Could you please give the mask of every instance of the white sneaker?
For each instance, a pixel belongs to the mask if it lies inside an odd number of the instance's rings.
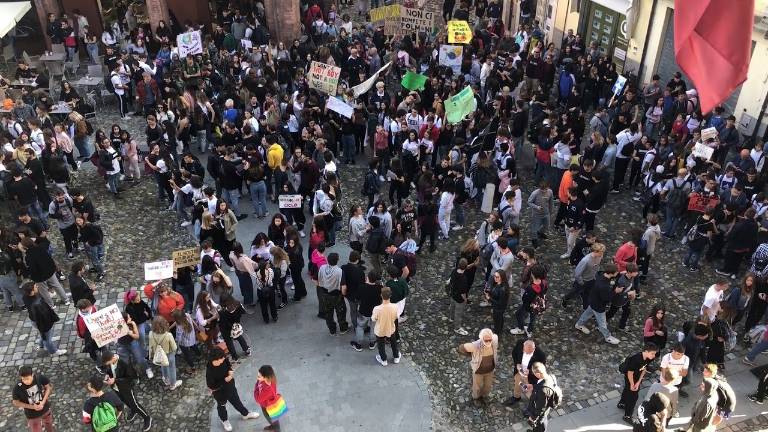
[[[255,412],[249,412],[247,415],[243,416],[242,417],[243,420],[254,419],[256,419],[260,417],[259,413]]]
[[[589,329],[584,326],[582,326],[577,324],[576,323],[575,328],[585,334],[589,334],[591,333]]]
[[[606,342],[613,345],[618,345],[620,342],[620,340],[612,336],[610,336],[604,340]]]
[[[53,354],[57,356],[63,355],[67,353],[67,350],[63,349],[59,349]]]
[[[171,387],[170,385],[170,390],[172,391],[177,389],[178,388],[183,384],[183,380],[177,380]]]
[[[407,321],[407,316],[400,316],[398,319],[398,323],[403,323]]]
[[[570,254],[569,253],[565,253],[560,256],[561,259],[565,259],[570,257]]]
[[[191,225],[191,222],[189,221],[185,221],[180,224],[181,227],[186,227]]]
[[[515,327],[510,330],[510,333],[513,335],[521,335],[525,333],[525,331],[519,328]]]
[[[377,362],[383,366],[387,366],[388,364],[386,360],[382,360],[380,356],[380,355],[377,354],[375,357]]]
[[[151,368],[147,368],[145,372],[146,372],[147,378],[152,379],[154,376],[154,374]]]
[[[481,301],[479,304],[480,307],[489,307],[491,306],[489,302],[485,301]]]
[[[120,181],[124,181],[125,179],[125,175],[121,174],[119,179]]]
[[[459,225],[456,225],[452,227],[452,230],[455,231],[462,229],[463,229],[463,226]]]
[[[303,231],[299,231],[299,234],[301,238],[304,238],[306,236],[304,232]]]
[[[384,176],[379,175],[381,176],[379,176],[379,181],[381,182],[385,182],[385,180]]]
[[[393,359],[393,361],[395,364],[399,364],[402,356],[400,353],[396,358]]]
[[[459,328],[454,330],[455,332],[456,333],[463,336],[467,336],[469,333],[468,331],[463,328]]]
[[[225,431],[230,432],[234,429],[233,428],[231,424],[227,419],[226,421],[222,421],[222,424]]]

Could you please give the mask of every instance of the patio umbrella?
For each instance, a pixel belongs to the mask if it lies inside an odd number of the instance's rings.
[[[4,36],[13,29],[26,13],[31,9],[31,5],[29,1],[25,1],[21,2],[4,2],[0,3],[0,9],[2,9],[2,13],[0,13],[0,37]]]

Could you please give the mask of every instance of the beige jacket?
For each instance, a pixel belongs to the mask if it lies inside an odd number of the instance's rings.
[[[463,344],[460,348],[461,348],[468,353],[471,354],[470,364],[473,374],[480,366],[482,359],[481,353],[483,344],[482,340],[479,339],[473,342]],[[498,357],[498,335],[494,334],[493,336],[492,345],[494,360],[495,365],[499,366]]]
[[[149,352],[149,359],[151,360],[154,356],[155,351],[158,346],[162,347],[166,354],[167,355],[175,355],[177,349],[177,345],[175,341],[170,332],[168,332],[158,335],[157,333],[150,331],[148,340]]]

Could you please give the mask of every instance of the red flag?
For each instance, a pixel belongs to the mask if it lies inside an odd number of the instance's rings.
[[[702,113],[707,113],[724,100],[746,79],[750,57],[754,10],[754,0],[675,0],[674,23],[674,44],[676,60],[686,75],[692,79],[700,99]]]

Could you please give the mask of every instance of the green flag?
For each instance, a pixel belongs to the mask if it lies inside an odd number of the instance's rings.
[[[467,86],[460,92],[446,101],[444,105],[446,114],[447,121],[452,124],[460,123],[468,114],[474,113],[476,107],[476,101],[471,87]]]
[[[401,85],[405,88],[412,91],[417,90],[423,90],[427,79],[425,75],[418,74],[411,71],[408,71],[403,77],[401,81]]]

